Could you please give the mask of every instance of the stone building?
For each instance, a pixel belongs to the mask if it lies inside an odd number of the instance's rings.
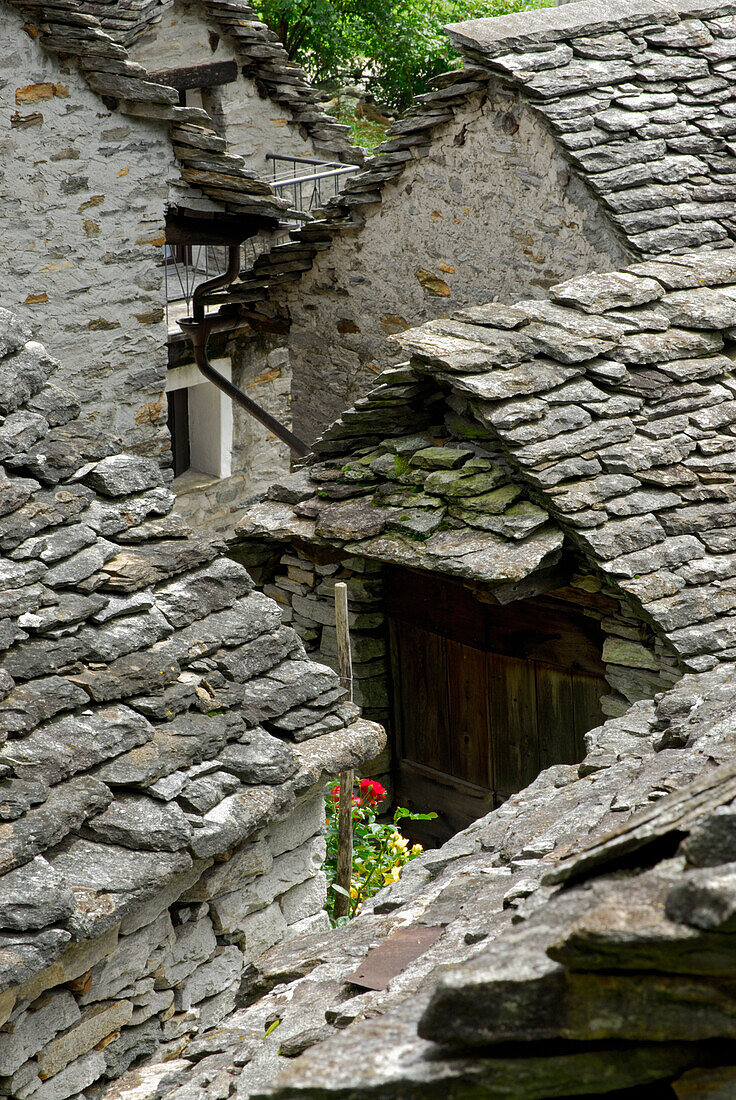
[[[419,603],[425,584],[438,635],[451,639],[436,574],[454,577],[489,607],[497,630],[519,599],[537,601],[535,628],[521,644],[567,644],[564,632],[550,638],[544,617],[573,598],[604,635],[607,719],[586,732],[580,761],[552,763],[525,787],[443,845],[416,858],[345,927],[275,946],[247,968],[237,1010],[168,1062],[153,1058],[125,1074],[104,1100],[209,1100],[212,1095],[250,1100],[398,1100],[477,1096],[492,1100],[595,1096],[721,1100],[734,1094],[736,839],[734,513],[736,260],[732,251],[701,252],[636,263],[622,271],[578,277],[551,288],[546,298],[474,307],[403,335],[402,346],[412,357],[322,436],[309,463],[245,518],[243,532],[253,539],[268,521],[270,538],[290,544],[273,589],[293,603],[295,623],[311,608],[313,631],[324,622],[322,595],[333,577],[354,574],[357,636],[378,625],[388,603],[379,568],[405,569],[405,599]],[[579,731],[559,692],[557,744],[571,746]],[[453,600],[469,627],[466,600]],[[600,620],[599,599],[611,602]],[[329,623],[320,643],[329,649]]]
[[[318,440],[305,467],[272,487],[267,499],[251,508],[239,526],[242,560],[256,565],[259,583],[280,602],[312,653],[334,663],[335,643],[330,594],[334,578],[348,579],[354,616],[356,701],[393,731],[393,770],[401,804],[440,810],[439,836],[449,835],[529,783],[544,766],[581,759],[586,730],[669,687],[686,670],[705,670],[733,652],[733,453],[736,416],[731,353],[736,313],[736,252],[689,253],[633,265],[619,272],[579,277],[553,287],[546,298],[468,308],[395,338],[411,363],[386,371],[377,385]]]
[[[443,1097],[481,1097],[485,1100],[542,1100],[575,1096],[657,1100],[727,1100],[736,1090],[733,1058],[735,937],[733,931],[736,779],[733,732],[734,664],[726,661],[713,671],[688,675],[656,701],[642,701],[595,731],[595,742],[607,750],[577,766],[559,765],[546,770],[533,785],[436,851],[427,852],[406,867],[399,882],[381,891],[346,928],[284,944],[262,955],[247,975],[244,1007],[173,1062],[153,1061],[131,1071],[105,1094],[105,1100],[208,1100],[213,1095],[236,1095],[239,1100],[439,1100]]]
[[[171,510],[174,499],[154,458],[125,454],[111,432],[92,439],[75,398],[49,381],[56,366],[20,321],[4,310],[0,315],[0,821],[0,1095],[19,1100],[63,1100],[123,1072],[131,1062],[167,1043],[182,1044],[232,1011],[244,966],[271,944],[310,929],[324,927],[324,776],[374,757],[384,744],[380,727],[361,720],[332,669],[313,663],[275,603],[256,590],[244,568],[225,557],[217,541],[193,535]]]
[[[323,218],[298,232],[291,244],[272,250],[226,295],[261,334],[249,339],[250,352],[262,366],[270,348],[286,348],[293,377],[291,399],[294,430],[309,442],[373,384],[374,375],[400,357],[388,335],[490,298],[542,297],[549,287],[566,278],[671,251],[733,247],[733,22],[736,6],[722,3],[648,3],[626,0],[604,5],[587,0],[555,9],[546,8],[449,27],[450,37],[464,57],[464,68],[448,74],[392,127],[378,153],[327,207]]]
[[[177,406],[179,427],[192,462],[211,481],[251,468],[255,487],[264,479],[257,453],[267,433],[252,421],[233,423],[231,403],[201,379],[192,362],[191,347],[176,325],[176,316],[190,311],[192,285],[223,268],[226,243],[245,241],[243,263],[255,247],[267,247],[275,232],[284,232],[286,213],[297,197],[294,189],[271,190],[266,152],[350,163],[360,157],[338,124],[317,107],[313,90],[246,3],[129,5],[121,2],[80,6],[71,0],[47,5],[4,2],[0,64],[4,164],[1,222],[6,254],[0,299],[42,335],[83,406],[92,438],[105,429],[119,434],[127,451],[153,457],[167,468],[171,459],[166,405]],[[240,367],[220,346],[217,367],[247,387],[254,398],[288,420],[288,379],[274,360],[260,378],[241,378]],[[242,478],[229,484],[231,494],[242,490]]]
[[[159,0],[140,6],[101,2],[88,5],[106,31],[127,49],[131,60],[154,72],[178,79],[187,104],[204,107],[230,148],[246,159],[248,166],[265,178],[273,174],[273,165],[266,154],[281,154],[287,158],[302,156],[359,165],[363,154],[347,139],[349,128],[322,111],[318,93],[310,86],[306,73],[290,61],[277,36],[261,23],[247,0]]]

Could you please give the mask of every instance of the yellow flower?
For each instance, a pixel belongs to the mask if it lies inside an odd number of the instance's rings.
[[[412,854],[416,855],[421,853],[423,850],[422,844],[415,844],[411,850]]]
[[[397,863],[389,872],[384,872],[384,884],[389,884],[398,880],[400,873],[400,867]]]
[[[397,832],[393,834],[393,844],[396,848],[400,850],[404,850],[408,845],[409,841],[407,839]]]

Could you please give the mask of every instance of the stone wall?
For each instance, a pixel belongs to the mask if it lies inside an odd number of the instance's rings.
[[[283,938],[330,927],[323,907],[326,885],[321,867],[324,857],[324,803],[321,785],[306,792],[289,815],[234,849],[224,862],[198,861],[196,873],[181,877],[100,937],[71,944],[60,956],[25,982],[4,988],[0,995],[0,1093],[22,1100],[66,1100],[91,1084],[120,1076],[133,1061],[167,1043],[193,1046],[191,1037],[214,1026],[234,1009],[244,966]]]
[[[48,382],[56,364],[12,315],[0,309],[0,1018],[0,1095],[22,1100],[66,1100],[103,1076],[115,1077],[136,1056],[162,1042],[182,1043],[232,1009],[243,964],[285,935],[288,927],[325,929],[321,786],[326,778],[375,756],[384,744],[380,728],[361,721],[334,671],[309,661],[295,632],[282,625],[278,609],[211,537],[195,537],[171,510],[174,501],[157,463],[148,457],[110,452],[116,445],[78,419],[79,405],[70,393]]]
[[[257,420],[233,403],[232,422],[231,476],[218,478],[192,470],[176,479],[172,487],[177,496],[177,511],[192,525],[223,537],[229,536],[249,505],[277,479],[289,473],[291,458],[291,450]],[[287,427],[291,427],[290,404],[291,371],[287,349],[279,346],[279,337],[256,334],[249,340],[229,341],[228,348],[233,380],[239,388]]]
[[[253,78],[239,75],[238,80],[207,91],[200,105],[210,112],[232,151],[246,158],[249,167],[265,177],[271,177],[272,167],[265,154],[270,152],[288,155],[315,156],[315,145],[311,137],[295,123],[290,112],[271,99],[261,95]],[[151,71],[215,62],[240,61],[240,55],[215,22],[206,20],[200,0],[175,0],[173,6],[164,12],[160,20],[128,48],[132,59]]]
[[[491,82],[487,92],[472,97],[454,120],[433,137],[430,154],[410,162],[396,181],[385,185],[380,203],[369,207],[363,228],[341,232],[286,294],[291,326],[289,346],[293,376],[293,416],[295,431],[309,441],[375,382],[376,373],[402,356],[386,337],[432,317],[447,316],[460,306],[500,298],[539,297],[555,282],[570,275],[615,265],[626,259],[621,243],[588,192],[571,174],[555,142],[535,112],[512,93]]]
[[[0,148],[5,169],[0,176],[0,218],[5,260],[0,278],[0,301],[30,325],[62,363],[60,379],[78,394],[86,416],[103,431],[121,436],[127,449],[169,461],[164,384],[166,365],[163,270],[159,264],[167,183],[174,161],[169,137],[159,126],[109,111],[72,64],[62,66],[55,57],[43,52],[23,28],[22,16],[3,5],[0,71],[8,81],[0,89],[3,122]]]

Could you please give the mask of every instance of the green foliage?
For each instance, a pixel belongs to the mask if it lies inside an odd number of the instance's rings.
[[[352,144],[359,146],[372,153],[379,144],[386,139],[387,122],[383,123],[366,118],[356,116],[349,102],[339,98],[334,101],[334,105],[329,105],[327,109],[340,123],[348,126],[350,131],[349,138]]]
[[[329,785],[325,800],[327,825],[326,836],[326,859],[323,868],[326,874],[328,885],[326,908],[333,924],[342,924],[357,914],[365,900],[373,896],[381,887],[398,879],[402,867],[422,851],[421,845],[412,845],[400,832],[397,826],[402,819],[427,820],[437,818],[435,813],[418,814],[403,808],[397,808],[391,822],[378,822],[377,808],[385,796],[385,789],[374,780],[356,780],[359,789],[353,793],[353,861],[348,918],[333,919],[335,893],[348,893],[334,882],[337,871],[339,810],[339,784],[334,781]]]
[[[256,7],[261,17],[279,36],[291,58],[302,64],[315,81],[323,83],[363,82],[379,103],[397,109],[406,109],[414,95],[426,91],[430,78],[460,63],[442,28],[448,23],[549,5],[553,0],[257,0]]]

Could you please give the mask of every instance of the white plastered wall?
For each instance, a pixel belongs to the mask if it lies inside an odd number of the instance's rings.
[[[232,471],[233,416],[232,401],[212,383],[204,379],[193,363],[169,370],[166,383],[166,393],[186,388],[188,392],[190,457],[191,469],[216,478],[228,478]],[[230,358],[221,358],[213,361],[214,368],[229,381],[233,377]]]

